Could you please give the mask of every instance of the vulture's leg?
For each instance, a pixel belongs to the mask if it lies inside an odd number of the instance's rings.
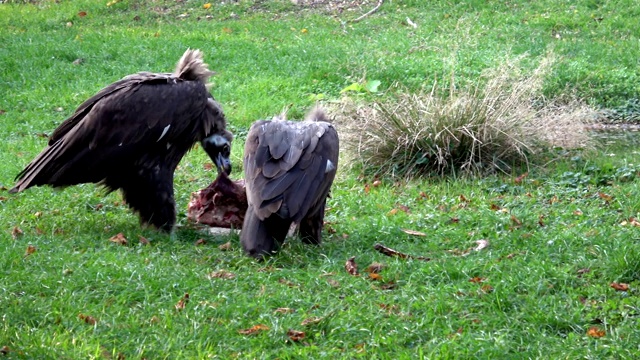
[[[301,220],[298,229],[298,231],[300,238],[304,243],[309,244],[319,245],[321,242],[323,224],[325,209],[326,199],[319,208],[317,212],[306,217]]]
[[[176,218],[176,214],[173,185],[173,172],[156,165],[154,166],[146,166],[137,170],[137,176],[133,176],[127,177],[127,181],[121,184],[122,192],[125,200],[130,207],[139,214],[142,223],[151,225],[163,231],[170,232],[175,224]]]
[[[291,220],[282,219],[275,214],[264,220],[260,220],[253,210],[253,205],[249,205],[244,220],[240,236],[240,240],[243,248],[247,254],[257,259],[261,259],[276,252],[279,247],[284,240],[291,224]]]

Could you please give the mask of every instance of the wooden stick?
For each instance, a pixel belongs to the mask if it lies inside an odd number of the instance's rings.
[[[354,23],[358,22],[362,20],[366,17],[374,13],[380,8],[384,1],[385,0],[379,0],[376,6],[372,9],[366,13],[355,19],[350,21],[350,22]]]

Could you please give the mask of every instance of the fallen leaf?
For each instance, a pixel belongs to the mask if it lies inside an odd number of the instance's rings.
[[[28,245],[25,252],[25,256],[28,256],[36,252],[37,250],[37,248],[36,247],[32,245]]]
[[[573,214],[577,216],[579,216],[583,215],[583,212],[582,211],[578,209],[578,210],[573,211]]]
[[[79,319],[84,321],[86,323],[92,325],[96,325],[97,321],[97,319],[91,316],[83,314],[79,314],[78,317]]]
[[[194,245],[197,246],[201,246],[206,244],[206,240],[202,238],[201,238],[196,241],[195,241]]]
[[[421,236],[428,236],[425,233],[409,229],[400,229],[405,233],[410,235]]]
[[[239,330],[238,333],[244,335],[252,335],[258,333],[262,331],[268,331],[270,328],[268,326],[261,324],[257,324],[247,329]]]
[[[211,7],[211,3],[205,3],[203,6],[204,9],[209,9]]]
[[[490,208],[491,210],[496,211],[500,209],[501,208],[497,205],[493,203],[491,203]]]
[[[183,297],[176,303],[175,308],[179,311],[184,309],[186,305],[189,301],[189,294],[187,293],[185,293]]]
[[[39,211],[33,214],[35,215],[32,215],[36,218],[40,218],[42,216],[42,212]]]
[[[369,265],[366,269],[366,272],[371,273],[379,273],[385,266],[384,264],[373,262],[373,263]]]
[[[116,235],[111,237],[109,240],[110,241],[117,244],[122,245],[126,245],[129,243],[123,234],[124,233],[119,233]]]
[[[469,278],[469,282],[476,283],[480,283],[486,280],[484,279],[486,278],[480,277],[474,277],[470,279]]]
[[[389,282],[383,284],[379,287],[383,290],[392,290],[396,288],[397,288],[397,284],[393,281],[389,281]]]
[[[14,240],[15,240],[24,235],[24,233],[22,229],[21,229],[17,226],[15,226],[12,230],[11,234]]]
[[[311,317],[306,319],[301,322],[301,325],[304,326],[314,325],[319,323],[325,318],[323,317]]]
[[[304,332],[291,329],[290,329],[287,331],[287,335],[292,341],[297,342],[302,340],[305,338],[305,334]]]
[[[489,293],[493,292],[494,288],[490,285],[488,284],[486,284],[481,287],[480,291],[484,293]]]
[[[280,283],[292,288],[299,287],[299,285],[294,283],[294,282],[288,280],[283,278],[281,278],[277,281]]]
[[[389,215],[395,215],[398,211],[398,209],[396,208],[392,209],[386,214]]]
[[[636,227],[640,227],[640,220],[639,222],[636,218],[632,217],[630,218],[629,219],[629,224]]]
[[[211,273],[206,276],[210,279],[216,278],[225,279],[233,279],[237,276],[235,274],[230,272],[226,270],[219,270]]]
[[[410,208],[408,206],[401,204],[397,203],[395,204],[397,208],[406,213],[409,214],[411,213]]]
[[[470,202],[470,200],[466,198],[462,193],[460,196],[459,194],[459,200],[462,202],[466,202],[466,203]]]
[[[544,227],[545,225],[543,219],[544,221],[544,215],[540,215],[539,218],[538,223],[540,227]]]
[[[227,27],[223,27],[222,30],[225,33],[229,34],[233,33],[233,30],[232,29]]]
[[[614,283],[616,282],[612,283],[611,282],[610,287],[611,287],[617,291],[628,291],[629,289],[629,285],[625,283]]]
[[[358,275],[357,265],[355,261],[355,256],[353,256],[347,260],[345,264],[345,270],[350,274],[356,276]]]
[[[87,12],[85,11],[81,11],[76,14],[80,17],[85,17],[87,14]]]
[[[519,184],[528,176],[528,172],[525,172],[514,179],[514,183]]]
[[[308,31],[306,28],[302,28],[304,29],[301,29],[301,33],[305,34],[309,32]]]
[[[513,224],[517,227],[518,227],[522,226],[522,222],[518,219],[514,216],[516,215],[511,215],[511,220]]]
[[[5,356],[11,351],[9,347],[5,345],[1,348],[0,349],[0,354],[5,355]]]
[[[212,170],[213,168],[213,164],[209,162],[207,162],[203,164],[204,171],[205,170]]]
[[[232,250],[232,246],[230,241],[226,243],[219,246],[218,247],[219,250],[222,251],[228,251]]]
[[[379,180],[375,180],[372,184],[373,187],[377,187],[381,185],[382,183],[383,182]]]
[[[581,276],[591,271],[590,268],[582,268],[577,271],[578,277],[583,277]]]
[[[489,244],[488,240],[482,239],[481,240],[477,240],[476,242],[477,246],[472,250],[478,251],[482,250],[488,247],[489,245]]]
[[[460,221],[458,217],[454,217],[449,220],[452,223],[459,223],[459,221]]]
[[[331,286],[335,288],[339,288],[340,287],[340,283],[337,281],[333,279],[327,279],[327,283]]]
[[[370,191],[370,186],[369,184],[365,184],[364,188],[364,192],[368,194]]]
[[[549,204],[554,204],[558,202],[559,202],[559,201],[558,197],[554,195],[549,201]]]
[[[598,192],[598,196],[606,202],[609,203],[613,198],[612,196],[602,192]]]
[[[372,280],[376,281],[380,281],[382,280],[382,276],[380,274],[376,273],[369,273],[369,279]]]
[[[150,241],[146,238],[141,235],[138,235],[140,244],[145,245],[149,245],[150,243]]]
[[[600,329],[599,327],[593,326],[594,327],[590,327],[587,331],[587,336],[595,338],[600,338],[606,335],[606,334],[605,330]]]
[[[278,308],[274,310],[274,313],[283,314],[287,314],[296,312],[295,311],[295,310],[291,308]]]

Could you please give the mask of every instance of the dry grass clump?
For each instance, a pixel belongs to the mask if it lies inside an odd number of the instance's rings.
[[[533,155],[554,147],[574,148],[590,146],[590,140],[584,126],[593,118],[594,110],[576,100],[562,102],[545,100],[541,94],[543,81],[553,62],[552,57],[546,56],[531,74],[523,75],[520,66],[521,58],[505,62],[500,68],[488,70],[484,75],[481,84],[470,91],[452,90],[445,96],[437,93],[435,84],[430,92],[414,94],[400,93],[392,100],[377,102],[372,105],[357,105],[347,100],[342,102],[335,115],[341,129],[343,142],[353,157],[352,161],[360,162],[367,171],[372,170],[375,174],[406,177],[454,171],[507,171],[514,166],[529,165]]]

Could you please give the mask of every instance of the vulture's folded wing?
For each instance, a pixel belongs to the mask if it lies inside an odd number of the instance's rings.
[[[279,121],[259,121],[252,125],[247,138],[244,161],[248,202],[254,205],[259,218],[264,219],[275,213],[282,217],[299,221],[309,210],[326,197],[329,185],[334,177],[338,159],[338,140],[337,133],[333,126],[326,122],[305,121],[301,122]]]

